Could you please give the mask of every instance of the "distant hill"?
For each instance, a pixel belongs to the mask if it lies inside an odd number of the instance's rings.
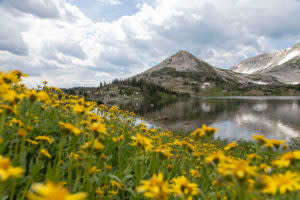
[[[300,84],[300,42],[290,48],[267,54],[264,54],[245,60],[231,68],[232,71],[247,74],[257,74],[270,75],[276,78],[277,81],[286,84]]]

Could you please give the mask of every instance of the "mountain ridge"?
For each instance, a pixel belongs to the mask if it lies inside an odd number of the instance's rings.
[[[263,74],[270,75],[276,78],[280,82],[284,84],[298,84],[300,80],[300,63],[296,61],[300,59],[300,42],[289,48],[270,53],[265,53],[245,60],[233,66],[230,70],[240,73],[245,74]]]
[[[240,90],[246,87],[256,85],[281,84],[271,75],[262,75],[260,74],[250,75],[238,73],[231,70],[221,69],[210,65],[204,61],[199,59],[195,56],[185,51],[180,50],[157,65],[145,71],[130,78],[129,79],[143,80],[155,84],[160,85],[168,89],[176,91],[181,93],[186,92],[194,96],[206,94],[208,89],[213,89],[217,88],[225,93],[232,90]]]
[[[244,73],[236,72],[230,69],[223,69],[212,66],[209,64],[184,50],[180,50],[153,67],[141,73],[124,80],[117,79],[110,84],[101,84],[96,88],[75,88],[67,90],[67,93],[85,96],[88,99],[100,102],[107,102],[116,100],[121,101],[131,99],[141,99],[139,98],[154,99],[167,98],[177,96],[257,96],[300,95],[300,57],[295,56],[279,66],[272,67],[268,69],[262,67],[255,73],[248,74]],[[265,54],[259,55],[253,58],[249,58],[247,62],[258,63],[256,67],[259,67],[259,61],[264,60],[261,64],[265,64],[271,60],[280,60],[271,56],[281,55],[281,60],[285,58],[288,54],[284,56],[280,53],[276,52],[271,54]],[[290,52],[295,49],[300,47],[300,43],[285,51]]]

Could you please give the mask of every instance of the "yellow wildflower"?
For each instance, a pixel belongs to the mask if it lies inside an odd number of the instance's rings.
[[[51,182],[47,182],[46,184],[38,183],[33,184],[32,187],[32,191],[34,192],[29,192],[27,196],[29,200],[48,200],[52,199],[63,200],[82,200],[86,199],[87,195],[86,193],[82,193],[70,194],[69,193],[61,184],[55,184]]]
[[[114,143],[117,143],[123,140],[124,138],[124,134],[123,134],[118,137],[113,137],[112,140]]]
[[[235,142],[231,142],[233,143],[229,143],[224,149],[226,151],[230,150],[234,148],[237,148],[238,146],[239,145]]]
[[[289,151],[283,154],[280,158],[281,159],[274,160],[273,159],[272,164],[278,166],[280,168],[289,167],[291,163],[296,160],[300,160],[300,150],[295,150],[297,151]]]
[[[285,145],[283,144],[287,142],[284,140],[271,139],[267,139],[265,143],[265,147],[270,148],[270,147],[274,147],[278,149],[280,146],[281,145]]]
[[[26,90],[25,94],[26,94],[31,104],[32,103],[33,103],[37,100],[38,96],[38,92],[36,90],[32,89],[33,90]]]
[[[272,161],[272,165],[275,165],[279,167],[280,168],[289,167],[289,166],[291,162],[290,160],[282,159],[277,159],[279,160],[274,160]]]
[[[22,167],[13,167],[9,158],[2,157],[0,154],[0,180],[2,181],[6,181],[8,178],[13,177],[20,177],[24,171]]]
[[[30,139],[26,139],[27,143],[28,141],[29,143],[34,145],[38,145],[38,142],[35,141]]]
[[[185,148],[190,152],[192,152],[194,150],[194,146],[188,142],[184,141],[181,141],[176,139],[173,144],[176,145],[177,145],[181,146]]]
[[[95,140],[94,143],[94,148],[97,150],[102,150],[104,147],[105,146],[101,143],[97,141],[99,140]]]
[[[49,151],[45,149],[41,149],[40,152],[46,157],[51,158],[51,156],[49,152],[47,152]]]
[[[123,186],[125,185],[114,180],[111,180],[110,182],[113,187],[117,187],[119,190],[123,190]]]
[[[263,181],[265,185],[264,189],[263,190],[264,193],[274,194],[274,195],[279,191],[280,194],[284,194],[288,191],[291,191],[289,192],[300,190],[300,175],[297,173],[289,171],[285,172],[287,173],[281,174],[283,173],[273,175],[271,176],[265,176]]]
[[[159,154],[160,158],[162,159],[167,158],[171,158],[169,157],[175,156],[171,153],[172,149],[173,148],[165,146],[161,146],[156,149],[154,151]]]
[[[218,131],[218,129],[212,127],[208,127],[204,124],[203,123],[201,130],[202,128],[202,130],[205,134],[206,136],[210,137],[214,135],[214,133]]]
[[[24,137],[28,134],[27,130],[23,129],[24,128],[19,128],[18,131],[18,136],[23,137]]]
[[[96,166],[93,166],[89,168],[88,171],[89,175],[92,175],[96,173],[101,171],[99,168],[98,170]]]
[[[99,123],[92,123],[90,126],[90,130],[94,132],[95,133],[99,133],[106,134],[106,128],[105,124]]]
[[[191,183],[185,176],[181,176],[173,179],[172,180],[172,189],[176,196],[178,196],[182,198],[187,197],[188,199],[192,199],[192,196],[198,195],[199,191],[196,183]]]
[[[79,113],[82,114],[86,112],[86,108],[82,105],[76,104],[71,108],[73,108],[73,112],[75,113]]]
[[[103,119],[98,115],[94,113],[90,113],[92,114],[89,114],[88,118],[91,123],[99,122],[103,122]]]
[[[27,131],[29,132],[33,130],[33,127],[29,125],[27,125],[26,128]]]
[[[141,181],[142,185],[136,188],[138,192],[143,192],[145,197],[150,198],[152,198],[156,200],[166,200],[168,199],[168,195],[170,192],[169,188],[168,187],[168,183],[163,180],[163,176],[162,173],[157,174],[159,175],[154,174],[150,180],[143,180]]]
[[[174,165],[170,164],[169,163],[167,167],[168,169],[169,170],[170,170],[174,168]]]
[[[202,129],[197,128],[194,132],[191,133],[191,136],[197,138],[197,137],[201,137],[205,136],[205,134],[202,130]]]
[[[191,169],[191,172],[190,170],[192,177],[198,178],[202,176],[201,175],[199,171],[197,170]]]
[[[36,124],[38,123],[38,117],[36,116],[34,116],[34,120],[33,123]]]
[[[81,144],[81,148],[85,149],[90,147],[92,143],[92,141],[89,141],[87,142],[82,145]]]
[[[86,126],[90,124],[90,122],[86,120],[82,120],[81,122],[80,120],[80,124],[84,126]]]
[[[218,129],[212,127],[208,127],[204,124],[203,124],[201,129],[197,128],[192,134],[191,132],[191,136],[196,138],[207,137],[211,137],[215,134],[214,133],[218,131]]]
[[[224,154],[220,151],[218,152],[216,152],[210,155],[205,158],[205,163],[208,164],[213,164],[211,163],[217,164],[221,161],[222,161],[226,158]]]
[[[247,156],[247,160],[249,161],[262,160],[262,157],[261,156],[254,153],[249,154]]]
[[[256,140],[261,144],[262,144],[266,143],[267,139],[263,136],[265,135],[254,135],[251,137],[255,140]]]
[[[244,160],[240,160],[226,159],[225,161],[220,163],[218,166],[218,171],[221,175],[226,176],[234,176],[240,179],[242,179],[246,177],[251,177],[256,175],[257,167],[253,166],[250,166],[248,162]]]
[[[49,101],[50,98],[48,94],[44,91],[41,91],[37,93],[37,100],[41,102],[45,102]]]
[[[16,105],[11,106],[5,105],[0,105],[0,113],[4,112],[4,111],[8,114],[15,113],[13,114],[17,113],[17,109]]]
[[[47,136],[39,136],[35,137],[35,140],[41,141],[45,141],[51,144],[53,143],[53,139],[51,137]]]
[[[70,123],[59,122],[60,128],[64,133],[73,133],[75,135],[79,135],[81,132],[82,131],[78,128],[74,126]]]
[[[102,153],[100,157],[102,159],[100,160],[104,160],[103,161],[107,159],[107,156],[106,155]]]
[[[300,150],[295,150],[297,151],[289,151],[282,155],[281,158],[281,159],[293,161],[294,160],[300,160]]]
[[[71,152],[70,154],[70,158],[71,157],[75,160],[77,160],[81,158],[79,154]]]
[[[260,164],[260,168],[263,169],[264,172],[267,173],[271,172],[271,170],[272,168],[265,163],[261,163],[263,164]]]
[[[17,118],[12,118],[9,123],[9,126],[13,126],[13,124],[15,124],[19,127],[23,127],[23,122],[20,120],[15,119]]]
[[[113,196],[118,194],[118,189],[114,190],[113,189],[109,191],[109,194]]]
[[[147,151],[152,149],[152,140],[138,133],[137,134],[136,136],[131,136],[131,139],[134,141],[129,145],[133,146],[142,147],[146,150],[147,150]]]
[[[100,186],[98,186],[96,192],[96,194],[100,195],[100,196],[104,194],[104,193]]]
[[[193,154],[196,158],[197,156],[198,161],[199,160],[205,156],[205,153],[203,152],[194,151]]]

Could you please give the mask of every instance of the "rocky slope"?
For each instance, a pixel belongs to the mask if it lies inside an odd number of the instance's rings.
[[[282,50],[277,52],[267,54],[263,54],[246,60],[232,67],[231,70],[235,72],[246,74],[260,74],[273,76],[278,81],[282,83],[289,84],[300,84],[300,43],[299,43],[290,48]]]
[[[279,65],[277,66],[265,73],[264,74],[270,75],[277,78],[278,81],[288,84],[297,85],[295,84],[300,84],[300,56],[298,56],[281,65]]]
[[[145,81],[160,85],[164,87],[180,93],[187,93],[193,96],[206,95],[210,95],[215,92],[218,93],[229,94],[233,91],[243,90],[248,87],[259,85],[276,84],[280,84],[273,76],[257,74],[253,75],[248,75],[234,72],[234,71],[216,68],[201,60],[189,53],[181,50],[172,56],[166,59],[159,64],[144,72],[133,77],[137,80],[143,79]],[[239,96],[239,93],[235,94]]]

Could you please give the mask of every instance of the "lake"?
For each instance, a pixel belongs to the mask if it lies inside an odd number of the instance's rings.
[[[268,138],[288,139],[292,137],[300,137],[300,97],[213,97],[211,98],[196,98],[184,99],[169,103],[156,103],[134,102],[130,102],[120,105],[121,109],[133,111],[139,116],[144,117],[146,125],[156,127],[160,126],[172,130],[177,130],[192,131],[204,124],[220,129],[215,136],[226,139],[247,139],[251,138],[253,134],[263,134]]]

